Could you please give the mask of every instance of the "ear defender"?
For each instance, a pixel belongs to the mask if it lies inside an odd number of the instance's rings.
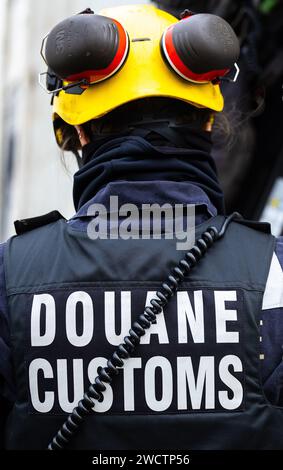
[[[120,70],[127,58],[129,51],[129,40],[127,32],[119,22],[113,19],[99,15],[91,14],[79,14],[66,19],[54,27],[46,38],[45,51],[45,61],[54,74],[62,80],[69,82],[75,82],[81,80],[85,80],[90,84],[100,82],[110,77]]]
[[[231,26],[222,18],[211,14],[194,14],[183,19],[179,22],[169,27],[164,33],[161,40],[161,50],[166,61],[175,72],[184,79],[196,83],[204,83],[217,81],[228,73],[237,61],[240,53],[239,41]]]

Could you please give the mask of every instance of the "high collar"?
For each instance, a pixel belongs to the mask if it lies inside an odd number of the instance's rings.
[[[89,208],[95,204],[103,205],[108,210],[111,196],[117,196],[119,199],[119,205],[129,204],[133,204],[140,209],[143,204],[150,204],[154,203],[159,205],[170,204],[194,205],[198,209],[197,211],[208,217],[212,217],[217,215],[217,211],[204,191],[199,187],[193,184],[185,182],[157,181],[153,184],[148,181],[140,181],[136,182],[126,181],[120,181],[109,183],[103,188],[92,198],[81,207],[71,219],[79,219],[93,216],[89,215]]]
[[[197,136],[198,140],[197,148],[179,148],[167,145],[156,147],[140,136],[130,136],[114,139],[101,145],[98,149],[94,150],[89,162],[74,175],[74,201],[77,211],[96,196],[103,193],[109,184],[119,183],[123,184],[147,182],[153,183],[160,182],[190,183],[199,188],[205,193],[212,206],[216,207],[218,213],[224,213],[223,196],[217,178],[215,164],[209,152],[210,142],[205,132]]]

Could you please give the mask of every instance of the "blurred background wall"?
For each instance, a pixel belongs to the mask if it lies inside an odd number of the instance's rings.
[[[73,156],[67,153],[65,155],[67,170],[62,163],[60,152],[56,145],[52,128],[50,98],[38,85],[38,73],[47,69],[40,55],[41,40],[55,24],[66,17],[90,7],[96,12],[105,7],[122,4],[121,0],[52,0],[0,0],[0,74],[1,78],[0,93],[0,242],[14,234],[13,221],[17,219],[38,216],[57,208],[66,218],[74,213],[72,198],[72,177],[76,167]],[[134,0],[127,0],[123,3],[138,3]],[[150,3],[146,0],[139,0],[139,3]]]

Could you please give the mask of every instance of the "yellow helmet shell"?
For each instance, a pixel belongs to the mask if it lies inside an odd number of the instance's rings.
[[[55,97],[53,106],[54,118],[59,116],[70,125],[77,125],[82,124],[90,120],[99,118],[122,105],[135,100],[150,97],[166,97],[181,100],[197,107],[204,107],[216,111],[223,111],[224,101],[219,86],[211,83],[199,84],[189,82],[183,79],[170,69],[163,59],[160,47],[160,41],[163,33],[169,26],[178,21],[175,17],[151,5],[131,5],[101,10],[100,14],[118,20],[128,32],[130,40],[130,50],[128,58],[123,67],[112,77],[102,82],[90,86],[80,95],[70,94],[62,91]]]

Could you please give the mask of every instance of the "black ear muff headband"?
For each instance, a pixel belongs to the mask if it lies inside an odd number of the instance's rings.
[[[88,14],[79,14],[66,19],[55,26],[43,40],[41,52],[49,71],[40,75],[40,85],[42,75],[47,75],[45,91],[55,94],[62,90],[69,90],[79,85],[87,87],[107,79],[119,71],[126,61],[130,48],[130,42],[128,34],[122,25],[116,20],[87,11]],[[217,16],[209,14],[197,14],[188,16],[167,28],[161,39],[161,49],[163,57],[170,69],[186,80],[198,83],[215,82],[223,78],[235,64],[239,72],[236,63],[240,52],[238,39],[230,25],[223,19]],[[62,85],[64,81],[68,82],[67,86]]]

